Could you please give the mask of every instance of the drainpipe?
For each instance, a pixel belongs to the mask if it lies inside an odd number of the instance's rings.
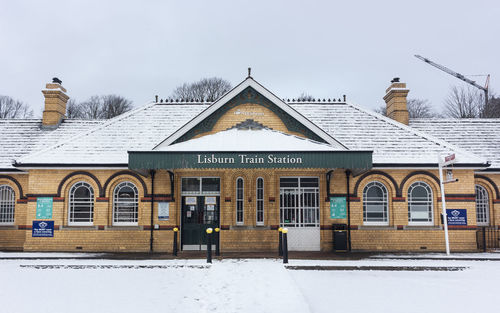
[[[346,170],[345,172],[346,176],[347,194],[346,198],[347,206],[348,224],[347,228],[348,234],[348,250],[350,253],[351,249],[351,236],[350,217],[350,183],[349,185],[351,171],[350,170]]]
[[[332,170],[331,170],[326,173],[326,194],[328,198],[330,195],[330,189],[331,173],[334,171]]]
[[[151,212],[150,239],[150,253],[153,253],[153,243],[154,239],[153,235],[154,227],[153,222],[154,224],[154,184],[155,170],[151,170],[150,172],[151,176]]]

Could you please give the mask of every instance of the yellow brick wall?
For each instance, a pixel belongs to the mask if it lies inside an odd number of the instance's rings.
[[[107,251],[149,251],[151,199],[151,177],[140,177],[146,186],[146,191],[138,178],[127,174],[116,176],[121,170],[88,170],[97,181],[83,173],[66,178],[77,171],[67,170],[33,170],[27,175],[11,175],[22,185],[24,196],[28,197],[28,203],[16,203],[15,226],[0,227],[0,249],[23,249],[27,251],[80,251]],[[157,215],[158,201],[170,201],[170,178],[167,171],[158,171],[155,178],[154,224],[160,225],[160,230],[154,230],[154,247],[156,251],[172,251],[173,226],[180,226],[181,178],[193,176],[213,176],[221,178],[220,214],[220,224],[230,228],[221,232],[221,251],[234,251],[275,250],[277,243],[277,231],[273,228],[279,225],[279,178],[285,176],[315,176],[320,178],[320,203],[321,249],[327,251],[332,249],[332,238],[331,223],[347,223],[347,219],[339,220],[330,219],[329,204],[326,200],[326,169],[228,169],[206,170],[181,169],[175,171],[174,190],[174,201],[170,202],[170,220],[158,222]],[[385,251],[421,251],[423,246],[428,251],[442,251],[444,239],[439,217],[441,206],[438,184],[432,177],[422,174],[411,176],[401,188],[402,201],[396,194],[404,179],[417,170],[379,170],[392,177],[396,183],[396,188],[390,179],[381,174],[350,177],[350,194],[354,193],[351,204],[351,223],[356,229],[352,229],[352,246],[354,250]],[[460,182],[445,185],[446,194],[456,196],[447,203],[447,208],[467,208],[469,229],[450,229],[451,248],[455,251],[470,251],[476,249],[475,226],[475,202],[456,199],[460,195],[474,195],[476,182],[486,185],[490,193],[492,223],[498,226],[499,216],[494,187],[487,181],[475,178],[472,170],[455,170],[454,175]],[[114,187],[122,181],[132,181],[139,189],[139,224],[134,227],[112,226],[112,195]],[[90,227],[68,227],[68,192],[72,185],[79,181],[84,181],[93,186],[95,197],[101,199],[94,204],[94,225]],[[434,208],[434,227],[408,227],[407,189],[414,181],[423,181],[429,184],[433,190]],[[362,193],[365,184],[376,179],[385,185],[389,193],[389,225],[381,227],[363,225]],[[15,229],[21,226],[31,226],[36,214],[36,196],[53,195],[55,199],[52,219],[60,229],[55,231],[55,238],[31,238],[31,229]],[[237,176],[245,178],[245,211],[243,228],[236,225],[235,208],[235,184]],[[265,226],[256,226],[256,180],[263,176],[265,185]],[[346,179],[344,170],[335,170],[331,177],[330,194],[346,195]],[[6,184],[13,187],[18,198],[19,188],[10,180],[0,177],[0,184]],[[496,184],[500,183],[500,175],[490,173],[489,178]],[[428,173],[438,176],[437,170],[429,170]],[[105,194],[100,194],[100,187]]]

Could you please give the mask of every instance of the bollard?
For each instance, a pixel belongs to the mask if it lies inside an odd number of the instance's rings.
[[[287,235],[288,229],[287,228],[283,228],[282,230],[283,238],[283,263],[288,263],[288,250],[287,239]]]
[[[282,229],[284,228],[280,227],[278,228],[279,238],[279,243],[278,252],[280,257],[283,256],[282,239]]]
[[[212,263],[212,259],[211,242],[213,229],[212,228],[208,228],[206,229],[207,237],[207,263]]]
[[[218,228],[215,228],[215,233],[216,239],[215,237],[216,243],[215,241],[216,247],[215,254],[216,256],[220,256],[220,228],[216,227]]]
[[[174,233],[173,246],[173,255],[176,256],[177,256],[178,246],[177,247],[178,234],[178,230],[180,230],[176,227],[173,228]]]

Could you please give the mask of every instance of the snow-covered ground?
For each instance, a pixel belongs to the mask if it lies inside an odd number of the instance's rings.
[[[461,271],[337,271],[291,270],[284,267],[280,260],[266,259],[227,259],[208,266],[204,260],[84,260],[80,259],[64,260],[23,260],[5,259],[0,261],[0,312],[24,313],[31,312],[123,312],[250,312],[254,313],[269,312],[293,313],[300,312],[454,312],[495,311],[498,306],[500,274],[500,261],[434,260],[403,260],[369,259],[352,261],[304,260],[290,260],[290,266],[396,266],[467,267]],[[59,265],[52,268],[38,268],[34,265]]]

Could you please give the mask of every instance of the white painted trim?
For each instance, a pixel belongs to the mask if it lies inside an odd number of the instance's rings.
[[[254,80],[250,76],[212,104],[198,115],[176,131],[155,147],[152,149],[162,148],[170,145],[197,125],[202,121],[235,97],[247,87],[251,87],[268,99],[280,108],[303,124],[317,135],[336,148],[343,150],[348,150],[344,145],[332,137],[326,132],[317,126],[301,114]]]
[[[263,177],[261,176],[260,176],[256,178],[255,191],[256,192],[255,197],[256,221],[256,226],[264,226],[265,224],[265,181]],[[263,208],[263,219],[260,223],[257,219],[258,217],[258,200],[259,202],[258,195],[258,180],[261,179],[262,179],[262,188],[263,192],[262,196]]]
[[[235,182],[235,213],[235,217],[236,225],[244,225],[245,217],[245,179],[242,177],[237,177],[236,181]],[[242,181],[242,221],[238,221],[238,180],[241,179]]]
[[[0,172],[0,174],[9,175],[25,175],[30,173],[27,172]]]

